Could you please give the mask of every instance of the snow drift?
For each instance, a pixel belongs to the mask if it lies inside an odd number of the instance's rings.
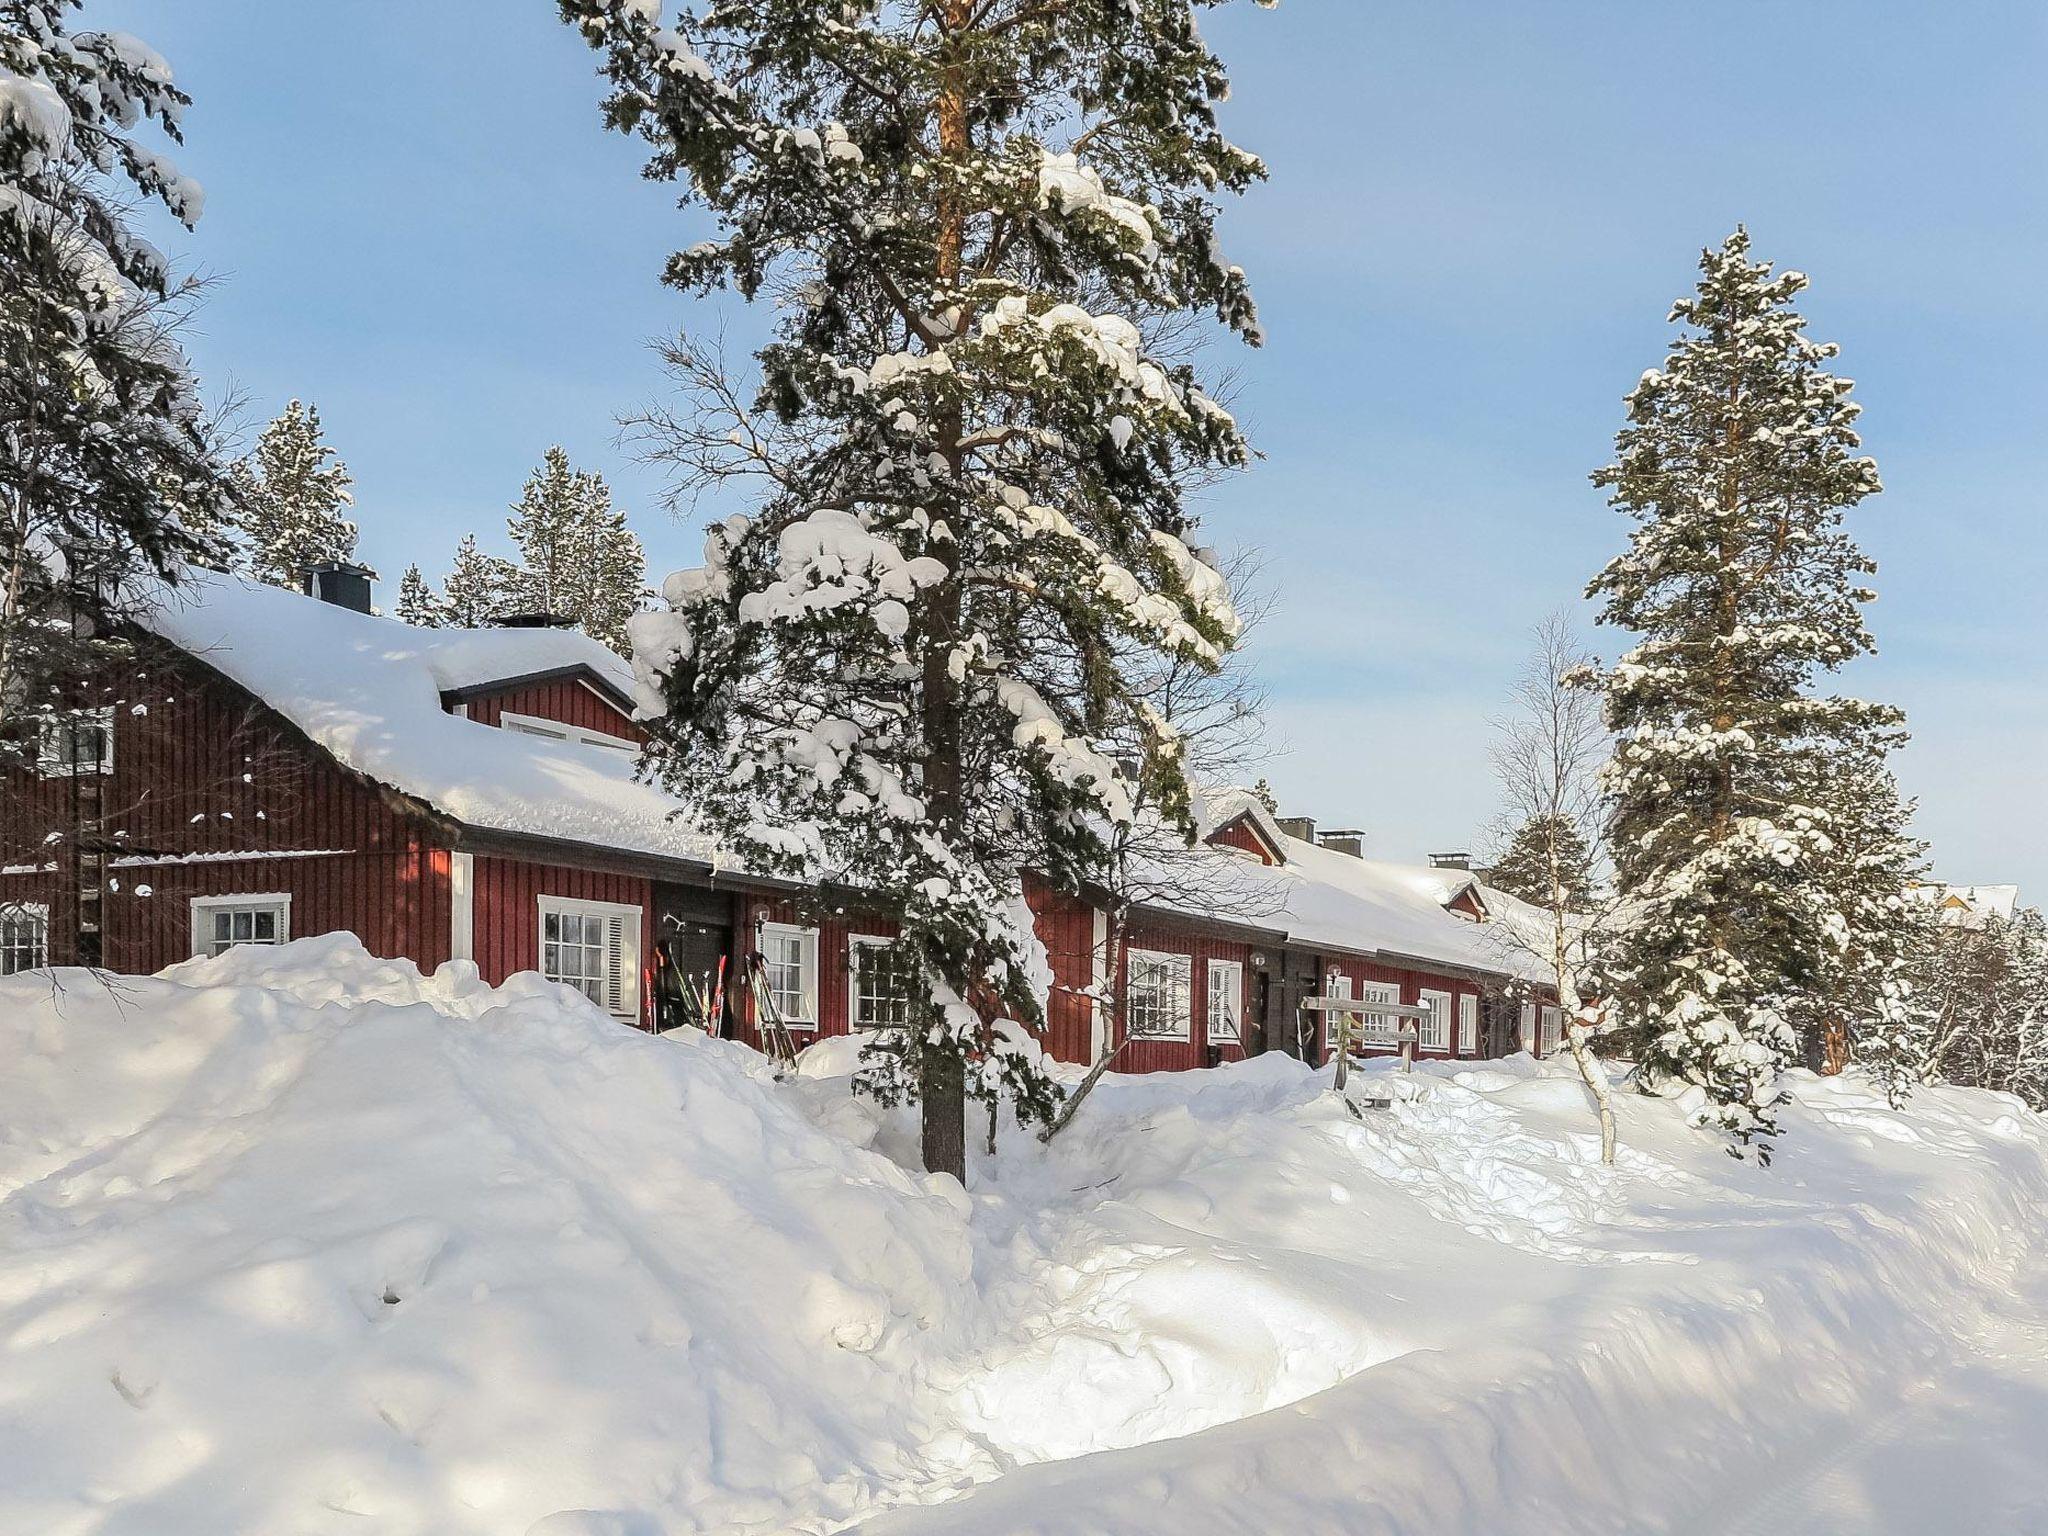
[[[101,1536],[356,1532],[640,1536],[689,1531],[1410,1532],[1682,1530],[1685,1500],[1880,1396],[2036,1256],[2048,1165],[2042,1121],[1999,1095],[1939,1089],[1895,1115],[1857,1081],[1798,1079],[1780,1162],[1768,1171],[1728,1160],[1661,1101],[1623,1098],[1623,1163],[1603,1171],[1579,1085],[1530,1059],[1392,1080],[1393,1107],[1352,1116],[1314,1073],[1272,1058],[1217,1072],[1107,1081],[1051,1149],[1012,1133],[966,1195],[900,1167],[909,1125],[846,1097],[847,1047],[820,1048],[793,1083],[735,1045],[624,1032],[570,990],[527,977],[487,989],[460,963],[427,978],[334,936],[193,963],[109,989],[75,972],[0,981],[0,1529]]]

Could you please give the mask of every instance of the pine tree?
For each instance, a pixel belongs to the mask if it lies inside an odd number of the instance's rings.
[[[1929,1022],[1924,1075],[1964,1085],[2015,1092],[2036,1109],[2048,1110],[2048,926],[2037,909],[2020,909],[2009,916],[1947,913],[1929,916],[1910,963],[1915,996]]]
[[[1481,873],[1486,884],[1536,905],[1547,906],[1552,900],[1551,862],[1553,854],[1560,869],[1564,900],[1571,909],[1582,910],[1591,902],[1594,888],[1593,854],[1582,831],[1570,818],[1552,815],[1527,817],[1515,830],[1498,861]]]
[[[1903,737],[1897,709],[1813,692],[1817,680],[1874,647],[1862,617],[1872,565],[1844,530],[1844,512],[1881,488],[1874,461],[1860,454],[1850,383],[1823,370],[1838,348],[1810,340],[1791,303],[1807,279],[1752,261],[1742,229],[1702,256],[1697,293],[1677,301],[1670,318],[1688,329],[1632,392],[1616,461],[1592,477],[1637,524],[1629,549],[1594,580],[1588,594],[1606,600],[1600,619],[1643,637],[1602,680],[1607,722],[1618,738],[1606,775],[1609,845],[1627,912],[1604,956],[1603,993],[1651,1077],[1693,1085],[1700,1123],[1718,1125],[1768,1158],[1782,1071],[1817,1012],[1884,989],[1896,966],[1875,889],[1914,862],[1883,759]]]
[[[1271,814],[1277,816],[1279,812],[1279,802],[1266,777],[1260,776],[1251,789],[1252,796]]]
[[[201,213],[201,188],[137,135],[152,126],[175,144],[186,97],[162,57],[128,34],[67,31],[71,0],[12,0],[0,5],[0,768],[27,765],[51,739],[69,751],[104,738],[79,726],[83,711],[98,705],[132,651],[129,623],[194,561],[218,554],[205,531],[232,507],[234,495],[176,336],[195,293],[129,225],[137,204],[158,204],[189,229]],[[76,965],[99,965],[114,834],[103,774],[76,774],[67,781],[61,826],[37,857],[56,863],[57,909],[68,916],[50,932],[53,957]]]
[[[597,473],[574,470],[564,449],[554,445],[527,481],[507,528],[519,553],[512,595],[518,609],[560,616],[618,651],[626,648],[626,621],[642,607],[646,591],[645,558],[638,540],[627,528],[623,511],[613,507],[607,483]]]
[[[636,0],[562,0],[561,11],[605,57],[608,124],[652,143],[651,177],[684,180],[720,222],[716,236],[670,258],[674,286],[772,295],[782,315],[751,390],[687,340],[670,352],[694,404],[663,427],[660,451],[694,487],[758,475],[758,507],[710,529],[703,566],[666,582],[669,611],[634,620],[636,664],[670,709],[654,726],[661,770],[738,854],[757,866],[832,875],[897,922],[915,986],[913,1025],[891,1059],[870,1059],[869,1088],[921,1095],[927,1168],[963,1174],[966,1088],[1010,1096],[1023,1118],[1051,1114],[1057,1093],[1046,1074],[993,1027],[998,1014],[1040,1024],[1048,977],[1020,887],[1026,869],[1071,892],[1103,870],[1105,827],[1130,820],[1135,777],[1103,744],[1141,736],[1164,815],[1190,818],[1170,728],[1144,730],[1119,654],[1127,643],[1219,662],[1237,627],[1221,577],[1190,550],[1182,490],[1194,477],[1248,460],[1236,423],[1201,389],[1192,366],[1155,357],[1145,328],[1197,308],[1250,336],[1255,319],[1244,275],[1215,252],[1216,192],[1243,190],[1263,169],[1217,131],[1225,72],[1200,39],[1193,0],[1065,7],[1028,0],[941,0],[920,8],[683,4],[666,27]]]
[[[465,534],[458,544],[451,569],[442,584],[441,623],[449,628],[486,628],[506,614],[520,611],[515,588],[519,573],[510,562],[478,551],[474,534]]]
[[[395,615],[401,622],[419,627],[442,627],[447,621],[447,605],[426,580],[415,562],[408,565],[401,579]]]
[[[246,573],[258,580],[297,590],[308,567],[319,563],[353,559],[358,527],[340,515],[340,508],[352,505],[351,476],[333,448],[322,441],[318,409],[295,400],[262,431],[252,456],[244,462],[249,482],[241,522]]]

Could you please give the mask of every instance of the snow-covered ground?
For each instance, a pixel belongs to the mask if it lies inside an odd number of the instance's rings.
[[[334,937],[230,954],[108,991],[80,975],[0,983],[0,1531],[101,1536],[750,1532],[1002,1533],[1915,1531],[2048,1529],[2048,1271],[2048,1125],[2002,1096],[1940,1089],[1893,1114],[1856,1081],[1798,1078],[1780,1160],[1768,1171],[1724,1157],[1662,1101],[1624,1097],[1622,1166],[1602,1171],[1580,1088],[1565,1071],[1523,1060],[1394,1080],[1395,1105],[1353,1118],[1318,1076],[1277,1058],[1180,1077],[1109,1079],[1050,1150],[1011,1131],[968,1195],[902,1168],[910,1126],[846,1095],[847,1047],[820,1047],[793,1083],[735,1045],[623,1032],[572,992],[528,977],[491,990],[458,966],[427,979]]]

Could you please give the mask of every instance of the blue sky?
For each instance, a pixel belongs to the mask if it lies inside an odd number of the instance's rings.
[[[1814,333],[1840,341],[1889,490],[1857,514],[1858,535],[1881,563],[1877,659],[1853,670],[1855,690],[1905,705],[1917,738],[1900,765],[1942,874],[1965,881],[2018,880],[2047,895],[2048,543],[2039,511],[2048,474],[2048,175],[2048,9],[2031,0],[1971,4],[1726,0],[1712,8],[1582,0],[1288,0],[1275,12],[1232,4],[1205,22],[1236,77],[1228,126],[1274,173],[1226,219],[1226,245],[1253,272],[1271,341],[1261,352],[1218,349],[1265,461],[1209,499],[1209,538],[1262,550],[1278,602],[1250,651],[1270,700],[1274,781],[1289,809],[1368,829],[1372,851],[1394,858],[1473,842],[1492,808],[1485,731],[1543,613],[1569,605],[1626,532],[1585,478],[1606,457],[1626,387],[1664,354],[1664,315],[1702,246],[1746,220],[1762,255],[1809,272]],[[437,572],[462,531],[497,537],[526,470],[553,441],[610,477],[661,571],[690,560],[697,537],[661,509],[661,480],[618,442],[615,418],[662,393],[650,337],[748,323],[660,288],[659,263],[701,227],[638,174],[637,147],[599,130],[594,60],[544,0],[87,0],[86,22],[132,29],[165,53],[194,97],[181,164],[209,189],[200,230],[165,243],[217,282],[190,342],[210,393],[240,392],[258,423],[295,395],[314,401],[355,476],[365,555],[392,580],[411,558]]]

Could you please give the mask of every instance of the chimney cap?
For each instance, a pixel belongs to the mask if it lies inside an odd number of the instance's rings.
[[[544,611],[530,611],[497,614],[491,621],[496,627],[518,629],[566,629],[574,627],[573,620],[565,616]]]
[[[1286,835],[1308,842],[1314,842],[1316,824],[1314,818],[1301,816],[1280,816],[1275,818],[1276,823]]]
[[[1442,870],[1456,870],[1471,872],[1472,866],[1472,855],[1467,851],[1431,852],[1427,857],[1432,868]]]

